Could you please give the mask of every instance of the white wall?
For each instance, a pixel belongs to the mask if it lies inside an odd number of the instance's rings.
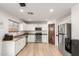
[[[0,54],[1,56],[2,48],[2,41],[4,34],[8,32],[8,26],[7,28],[8,24],[8,20],[6,19],[6,15],[4,15],[0,10],[0,23],[3,23],[1,24],[0,25]]]
[[[58,25],[67,23],[71,23],[71,16],[70,16],[63,18],[59,20],[58,21]]]
[[[79,4],[78,4],[72,7],[72,9],[71,14],[72,12],[71,16],[72,28],[72,39],[78,39],[79,41]]]
[[[0,11],[0,56],[1,54],[1,50],[3,53],[2,48],[2,40],[5,33],[8,33],[8,19],[16,20],[17,22],[18,18],[14,17],[15,16],[10,15],[7,13],[1,10]]]

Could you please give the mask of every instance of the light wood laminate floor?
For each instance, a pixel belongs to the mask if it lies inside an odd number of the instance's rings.
[[[59,52],[58,48],[51,44],[41,43],[30,43],[16,56],[61,56],[63,55]]]

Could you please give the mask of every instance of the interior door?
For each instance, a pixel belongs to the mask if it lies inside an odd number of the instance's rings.
[[[51,44],[55,44],[55,24],[50,24],[49,23],[48,28],[49,32],[48,30],[49,36],[49,43]]]

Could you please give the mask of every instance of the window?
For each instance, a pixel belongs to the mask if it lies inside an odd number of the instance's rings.
[[[17,32],[19,29],[19,23],[15,21],[11,20],[9,20],[9,32]]]

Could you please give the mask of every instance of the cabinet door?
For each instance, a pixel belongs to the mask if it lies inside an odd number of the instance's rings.
[[[15,54],[17,54],[18,53],[20,49],[19,38],[18,38],[16,42],[15,40]]]
[[[46,35],[42,35],[42,42],[44,43],[48,43],[48,36]]]
[[[22,37],[18,38],[18,39],[15,43],[15,53],[17,54],[26,44],[26,38],[25,37]]]
[[[28,38],[28,42],[35,42],[35,35],[29,35]]]
[[[21,50],[26,44],[26,37],[21,37],[21,41],[20,42],[21,46]]]

